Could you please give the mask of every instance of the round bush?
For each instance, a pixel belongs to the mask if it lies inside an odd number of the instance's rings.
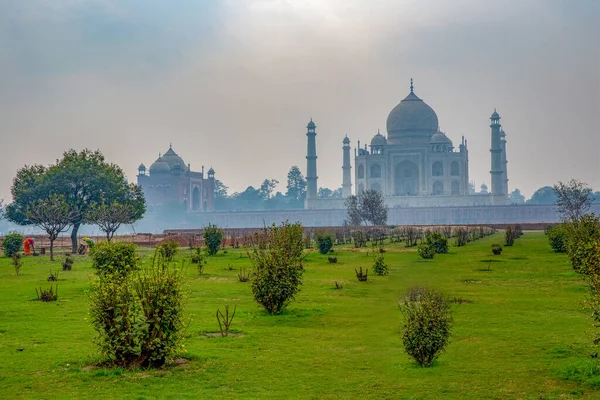
[[[547,232],[549,242],[550,246],[554,252],[561,253],[566,253],[566,244],[565,231],[563,225],[557,225],[557,226],[550,228]]]
[[[99,274],[113,274],[126,275],[132,271],[138,269],[139,265],[139,257],[136,252],[137,247],[134,243],[114,242],[102,242],[94,247],[90,253],[92,260],[92,266],[96,269]]]
[[[24,238],[21,234],[13,232],[6,235],[3,240],[2,244],[4,251],[5,256],[11,258],[16,254],[23,250],[23,244]]]
[[[436,254],[443,254],[448,253],[448,239],[443,236],[439,233],[435,232],[428,235],[426,239],[427,243],[432,246]]]
[[[421,256],[424,259],[433,259],[435,254],[435,249],[430,244],[426,243],[421,243],[417,248],[417,254]]]
[[[316,239],[317,245],[320,253],[323,254],[328,254],[332,248],[333,246],[333,240],[331,236],[332,235],[322,234],[317,234]]]

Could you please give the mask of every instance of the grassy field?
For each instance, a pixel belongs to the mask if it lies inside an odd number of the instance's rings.
[[[59,301],[52,303],[35,302],[35,287],[48,287],[49,269],[61,266],[41,257],[25,259],[20,276],[15,276],[10,260],[0,257],[0,398],[173,398],[263,398],[518,399],[600,398],[600,393],[588,384],[560,378],[570,365],[583,363],[593,351],[588,333],[592,324],[581,307],[587,291],[579,276],[572,271],[566,256],[552,253],[542,233],[527,233],[499,256],[491,256],[490,244],[503,241],[501,232],[425,261],[401,244],[387,245],[386,262],[391,266],[388,277],[370,276],[366,283],[356,281],[354,268],[372,266],[373,258],[364,251],[339,250],[339,264],[328,264],[327,257],[314,252],[308,258],[302,291],[284,315],[268,316],[253,301],[249,283],[238,282],[237,271],[240,266],[249,267],[249,261],[239,249],[211,257],[201,278],[193,265],[188,263],[189,293],[186,361],[180,365],[160,370],[123,370],[96,367],[100,359],[92,341],[94,333],[87,319],[89,278],[93,273],[88,257],[77,257],[72,271],[59,272]],[[412,285],[428,285],[466,302],[453,305],[455,322],[451,344],[432,368],[420,368],[406,357],[398,331],[402,320],[396,304],[399,296]],[[239,335],[227,338],[213,337],[204,333],[219,331],[214,311],[225,304],[238,304],[232,328]],[[189,259],[189,251],[181,249],[179,257]],[[335,280],[345,286],[341,291],[334,288]]]

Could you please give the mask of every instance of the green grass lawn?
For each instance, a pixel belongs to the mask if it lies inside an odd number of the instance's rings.
[[[385,277],[370,276],[367,283],[355,279],[354,267],[372,267],[372,255],[347,249],[338,252],[339,263],[329,264],[326,257],[314,252],[308,258],[302,291],[284,315],[268,316],[253,301],[249,283],[238,282],[237,268],[251,266],[241,250],[233,250],[211,257],[202,277],[198,277],[195,265],[186,264],[189,285],[187,351],[185,364],[159,370],[134,370],[108,369],[95,366],[101,360],[92,341],[94,333],[88,320],[88,301],[86,296],[92,271],[89,257],[77,257],[72,271],[59,272],[59,301],[51,303],[36,302],[35,287],[49,287],[49,268],[60,268],[59,263],[50,263],[47,257],[25,258],[20,277],[15,275],[10,260],[0,257],[0,398],[257,398],[498,399],[539,399],[600,398],[600,392],[587,384],[560,378],[560,371],[587,358],[594,351],[589,334],[592,326],[582,307],[587,291],[579,276],[572,271],[566,256],[552,253],[542,233],[527,233],[499,256],[491,256],[490,244],[504,241],[501,232],[425,261],[401,244],[388,245],[385,256],[391,272]],[[433,368],[419,368],[404,354],[400,336],[401,316],[397,307],[397,298],[412,285],[427,285],[467,302],[453,305],[455,321],[450,344]],[[224,338],[200,334],[219,331],[214,311],[225,304],[238,304],[232,327],[239,336]],[[189,252],[186,248],[178,256],[189,260]],[[345,286],[341,291],[334,288],[335,280]],[[488,259],[494,260],[488,272]]]

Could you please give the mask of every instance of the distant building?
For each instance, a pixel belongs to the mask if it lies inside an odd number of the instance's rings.
[[[180,204],[186,210],[190,212],[214,211],[214,170],[210,167],[206,179],[204,173],[204,166],[201,172],[192,172],[189,164],[185,164],[182,158],[174,152],[171,145],[167,152],[161,156],[151,165],[147,175],[145,165],[141,164],[138,169],[137,181],[144,191],[147,205],[152,208],[159,207],[166,204]]]
[[[350,160],[350,139],[346,136],[343,140],[343,176],[342,181],[343,197],[351,196],[353,185],[356,193],[369,189],[383,192],[388,207],[464,206],[475,205],[509,205],[505,134],[499,122],[500,117],[495,110],[491,116],[491,194],[482,189],[482,194],[475,196],[469,185],[468,144],[463,136],[457,149],[449,137],[439,129],[438,118],[434,110],[416,95],[411,79],[410,92],[389,114],[387,120],[387,137],[379,132],[362,148],[360,142],[354,150],[354,186],[352,180]],[[344,200],[318,199],[316,194],[317,182],[316,124],[311,120],[307,127],[308,146],[307,159],[307,194],[305,208],[310,209],[344,208]]]

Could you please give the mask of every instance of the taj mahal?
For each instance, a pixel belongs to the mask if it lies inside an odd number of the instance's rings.
[[[387,115],[387,137],[379,132],[362,148],[359,140],[354,151],[354,185],[352,179],[350,138],[343,138],[342,199],[319,199],[317,195],[317,179],[316,124],[311,120],[307,126],[307,195],[305,203],[305,209],[335,209],[344,208],[345,198],[364,190],[376,190],[382,192],[388,207],[478,206],[509,204],[506,147],[506,135],[501,126],[499,114],[494,110],[490,118],[491,138],[491,193],[469,194],[469,156],[468,143],[463,135],[457,149],[449,137],[439,129],[438,117],[433,109],[415,94],[413,82],[411,78],[410,93]]]

